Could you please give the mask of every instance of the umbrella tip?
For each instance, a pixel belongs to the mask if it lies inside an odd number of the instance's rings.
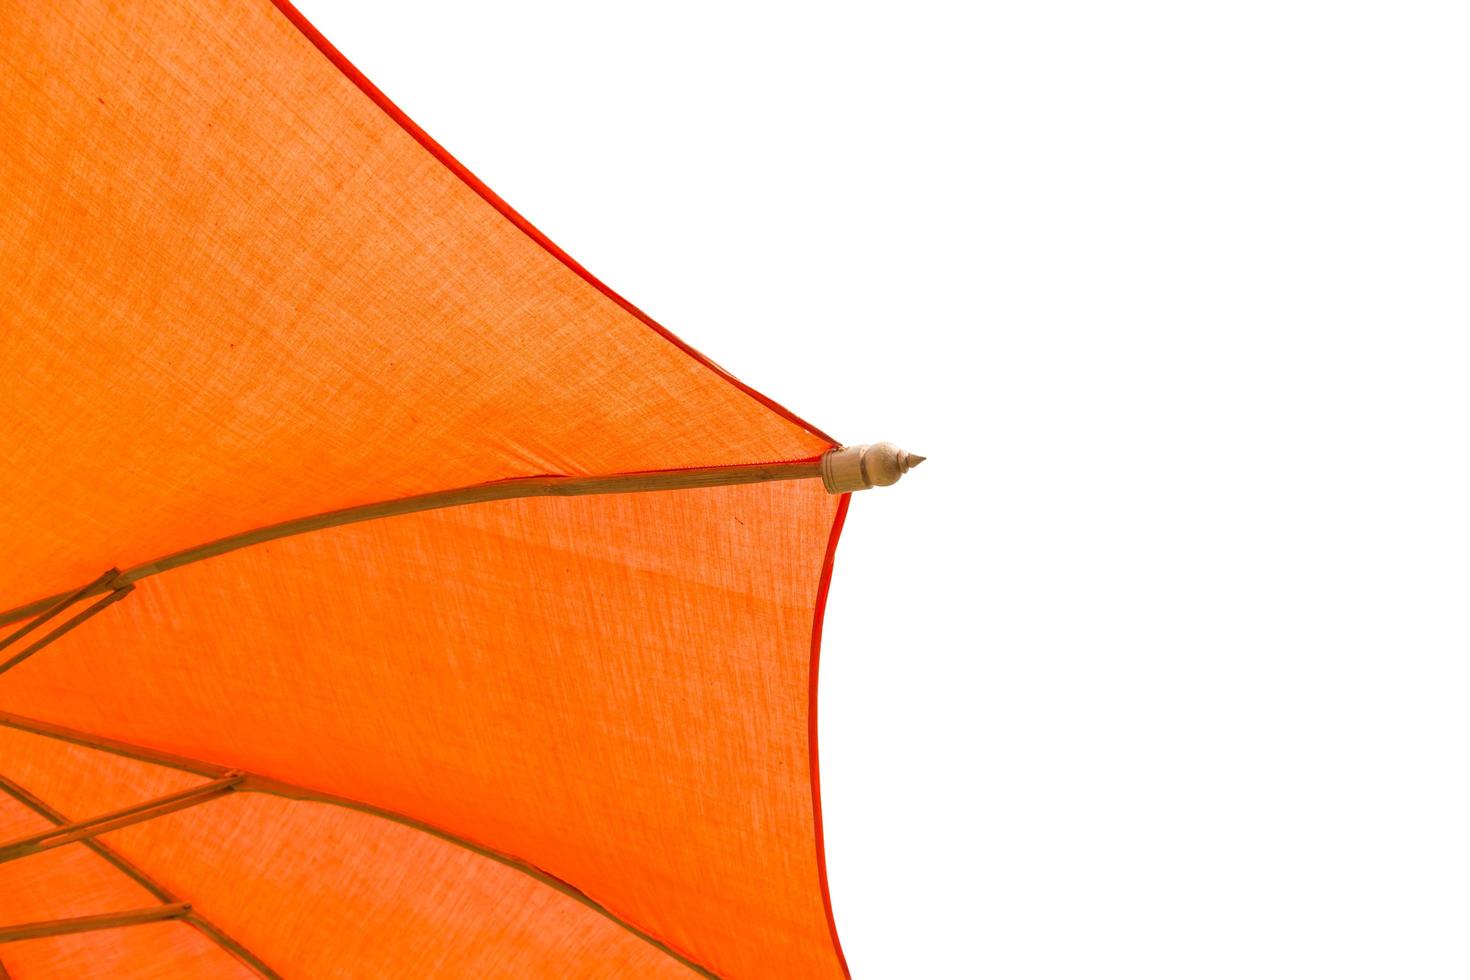
[[[821,457],[821,474],[824,486],[830,494],[838,494],[896,483],[904,473],[924,462],[926,457],[909,453],[887,441],[874,444],[842,447],[829,450]]]

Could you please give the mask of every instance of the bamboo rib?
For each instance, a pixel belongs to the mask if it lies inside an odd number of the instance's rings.
[[[0,675],[15,667],[52,642],[79,626],[111,605],[124,598],[133,591],[134,585],[125,585],[105,597],[74,616],[4,662],[0,664]],[[83,590],[82,594],[89,593],[94,586]]]
[[[80,917],[51,920],[0,927],[0,943],[4,943],[129,926],[185,917],[190,912],[190,905],[182,903],[175,903],[119,912]]]
[[[91,594],[89,590],[105,587],[121,574],[120,569],[114,568],[106,572],[96,580],[63,597],[40,615],[11,634],[0,640],[0,649],[8,647],[60,613],[86,595]]]
[[[165,571],[258,544],[313,531],[365,521],[463,505],[518,498],[618,494],[717,487],[803,479],[821,479],[820,459],[749,466],[742,465],[585,477],[532,477],[511,479],[356,506],[296,519],[222,538],[127,569],[108,584],[94,583],[74,593],[77,599],[99,594],[107,587],[117,588]],[[0,613],[0,626],[19,621],[48,609],[65,594],[46,597]]]
[[[118,855],[104,842],[94,839],[87,839],[82,843],[137,883],[161,902],[167,904],[180,900],[160,884]],[[0,790],[56,825],[70,822],[66,817],[17,783],[0,774]]]
[[[61,825],[39,833],[0,843],[0,863],[94,837],[203,803],[230,792],[244,778],[236,773],[205,784],[160,797],[84,820]]]
[[[183,920],[204,934],[227,952],[239,959],[266,980],[284,980],[281,976],[264,963],[258,956],[231,937],[204,916],[191,908]],[[86,838],[81,843],[146,890],[162,903],[173,904],[180,902],[178,897],[104,842],[94,838]],[[70,823],[66,816],[12,780],[0,775],[0,789],[35,812],[56,824]]]
[[[413,818],[390,810],[253,773],[150,749],[103,736],[98,736],[46,722],[0,711],[0,725],[139,760],[217,778],[238,772],[243,778],[234,791],[252,791],[289,799],[340,806],[392,821],[429,834],[521,872],[573,899],[665,953],[702,977],[719,980],[716,974],[618,916],[570,884],[516,857],[499,852]]]

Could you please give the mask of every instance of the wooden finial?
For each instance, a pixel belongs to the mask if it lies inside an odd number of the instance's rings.
[[[830,450],[821,457],[821,474],[824,486],[829,493],[836,494],[894,484],[910,469],[923,462],[925,457],[909,453],[888,442],[881,442],[876,444],[845,447]]]

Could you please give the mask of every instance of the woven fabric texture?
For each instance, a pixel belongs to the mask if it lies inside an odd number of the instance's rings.
[[[242,790],[104,835],[100,841],[283,977],[843,977],[826,892],[814,761],[816,638],[844,501],[803,480],[652,493],[495,501],[367,521],[256,545],[139,580],[136,591],[0,677],[0,777],[73,821],[200,784],[224,768],[250,774]],[[516,477],[606,475],[813,459],[834,444],[828,437],[727,375],[580,269],[407,121],[284,2],[85,2],[0,4],[0,458],[6,469],[0,496],[0,610],[14,609],[209,540],[341,508]],[[0,962],[11,977],[234,977],[256,972],[190,921],[176,920],[0,944]],[[160,899],[86,844],[0,862],[0,926],[156,906]],[[0,843],[55,825],[14,793],[0,793]],[[117,754],[117,744],[200,762],[200,773]],[[91,747],[25,729],[28,722],[79,732]]]

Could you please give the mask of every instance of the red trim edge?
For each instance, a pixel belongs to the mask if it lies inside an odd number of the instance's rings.
[[[834,566],[836,549],[845,521],[851,497],[850,492],[841,495],[828,542],[818,588],[814,612],[809,681],[809,747],[816,854],[822,900],[833,947],[844,976],[850,979],[851,975],[839,938],[831,901],[826,865],[820,789],[818,738],[818,681],[821,641],[825,611]]]
[[[630,314],[721,378],[801,429],[835,446],[837,441],[783,406],[739,380],[650,317],[597,278],[551,241],[432,138],[399,108],[337,49],[287,0],[271,0],[275,7],[331,62],[384,112],[450,171],[524,233],[567,267]]]

